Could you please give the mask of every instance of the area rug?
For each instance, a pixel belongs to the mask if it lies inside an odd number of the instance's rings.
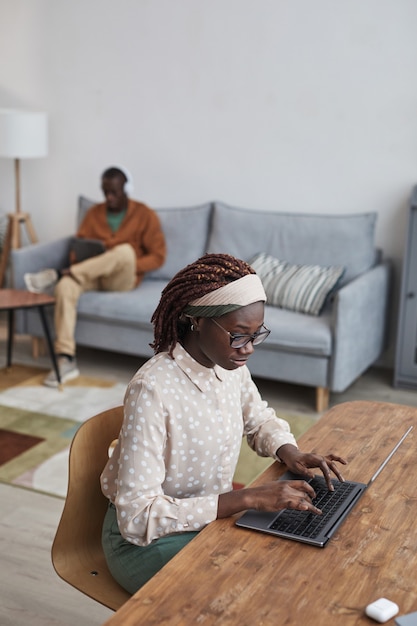
[[[59,497],[65,497],[67,487],[69,446],[76,430],[83,421],[104,410],[122,404],[126,385],[112,381],[82,376],[64,385],[62,391],[42,386],[42,379],[47,371],[15,365],[9,373],[0,372],[0,481]],[[235,488],[242,487],[256,478],[273,460],[258,457],[243,440],[241,452],[234,479]],[[288,421],[297,439],[316,421],[311,416],[292,414],[277,413]]]
[[[48,370],[24,366],[14,365],[9,372],[0,371],[0,481],[61,497],[65,497],[67,487],[69,446],[79,424],[102,411],[122,404],[126,385],[114,381],[82,376],[64,385],[62,391],[44,386],[41,382]]]

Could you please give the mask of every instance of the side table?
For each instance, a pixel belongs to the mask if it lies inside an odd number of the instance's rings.
[[[54,297],[46,294],[36,294],[25,290],[7,289],[0,289],[0,310],[6,310],[8,313],[8,327],[7,350],[7,368],[10,368],[12,360],[12,350],[14,335],[14,314],[15,310],[23,308],[36,308],[38,309],[44,332],[51,358],[54,370],[56,374],[58,382],[58,388],[61,389],[61,380],[56,357],[45,312],[45,307],[55,303]]]

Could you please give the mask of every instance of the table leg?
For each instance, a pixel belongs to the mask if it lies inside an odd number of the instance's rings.
[[[39,306],[38,308],[40,315],[45,336],[47,341],[48,347],[55,372],[57,377],[58,383],[58,387],[61,388],[61,380],[57,360],[50,333],[44,309],[44,306]]]
[[[3,248],[1,257],[0,268],[0,288],[3,287],[5,280],[6,276],[9,257],[12,246],[12,222],[9,214],[9,219],[5,237],[3,244]]]
[[[8,328],[7,351],[7,369],[11,368],[12,358],[12,350],[14,334],[14,309],[8,309]]]

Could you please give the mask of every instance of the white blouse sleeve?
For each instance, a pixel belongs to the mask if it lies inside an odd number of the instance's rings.
[[[240,369],[242,374],[241,391],[241,397],[244,425],[244,435],[246,435],[249,446],[260,456],[269,457],[280,460],[276,453],[279,447],[285,444],[291,444],[297,446],[295,438],[290,431],[290,427],[287,421],[278,417],[274,409],[268,406],[267,402],[263,401],[257,388],[251,377],[248,368],[244,367]]]

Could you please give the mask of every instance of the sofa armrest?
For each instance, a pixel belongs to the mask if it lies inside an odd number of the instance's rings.
[[[62,269],[69,266],[69,253],[72,237],[66,237],[52,242],[35,244],[12,250],[11,257],[12,285],[17,289],[26,289],[23,277],[26,272],[36,272],[47,268]]]
[[[334,345],[330,368],[330,375],[329,388],[333,391],[339,392],[343,391],[364,371],[379,358],[386,346],[387,340],[387,333],[388,301],[392,270],[390,261],[384,261],[358,277],[336,292],[333,310],[332,325]]]

